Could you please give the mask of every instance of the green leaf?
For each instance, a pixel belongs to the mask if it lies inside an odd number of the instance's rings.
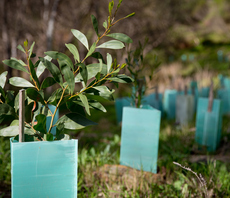
[[[25,63],[21,60],[17,59],[13,57],[9,58],[12,60],[14,60],[18,62],[23,66],[27,66],[26,63]]]
[[[109,80],[110,80],[114,82],[123,83],[130,83],[134,81],[132,78],[123,74],[119,74],[121,75],[117,75],[116,77],[111,77],[106,79]]]
[[[103,62],[104,64],[105,62],[101,53],[99,52],[95,52],[90,56],[97,59],[101,59]]]
[[[119,8],[123,0],[119,0],[119,2],[117,6],[117,10]]]
[[[88,41],[85,35],[79,31],[74,29],[71,30],[71,31],[76,38],[88,49],[86,50],[89,50],[88,43]]]
[[[4,88],[6,81],[6,77],[8,73],[6,70],[5,72],[3,72],[0,76],[0,85],[3,89]]]
[[[34,104],[32,101],[31,103],[30,103],[27,105],[25,105],[25,122],[29,123],[32,122],[33,116],[33,112],[32,111]]]
[[[75,112],[80,114],[84,116],[85,116],[85,110],[83,106],[84,106],[82,102],[80,101],[70,100],[69,99],[66,103],[67,108],[72,112]]]
[[[28,87],[33,87],[35,86],[28,81],[23,78],[19,77],[13,77],[9,79],[9,83],[14,86],[19,87],[25,87],[23,88]]]
[[[45,78],[43,82],[42,81],[41,89],[44,89],[51,86],[55,84],[57,82],[53,79],[55,78],[50,77],[46,77],[48,78]]]
[[[54,138],[52,133],[48,133],[50,134],[44,134],[44,139],[47,141],[53,141],[54,139]]]
[[[90,64],[86,66],[87,70],[87,75],[89,80],[90,79],[96,76],[99,72],[103,74],[107,74],[107,65],[103,64],[102,63],[102,68],[100,67],[100,63],[92,63],[94,64]],[[83,80],[81,76],[81,74],[78,74],[75,78],[75,82],[81,82],[79,81]]]
[[[35,81],[37,85],[38,88],[40,88],[40,83],[36,74],[36,72],[34,68],[34,66],[31,60],[29,58],[29,64],[30,70],[32,77]]]
[[[14,69],[16,69],[24,72],[29,73],[26,68],[17,61],[12,59],[8,60],[4,60],[3,63]]]
[[[37,123],[34,127],[35,130],[40,132],[44,134],[48,133],[47,132],[46,125],[46,115],[42,114],[38,114],[35,118],[37,122]]]
[[[60,124],[60,123],[64,123],[64,127],[65,129],[74,130],[82,129],[83,128],[90,125],[96,125],[96,123],[92,121],[89,120],[83,116],[77,113],[69,113],[65,115],[60,118],[55,125],[56,126]]]
[[[31,99],[37,102],[41,102],[44,106],[45,104],[45,102],[43,97],[37,90],[30,88],[29,87],[26,91],[27,96]]]
[[[60,87],[59,89],[56,89],[48,99],[48,102],[52,103],[56,101],[55,100],[61,99],[60,98],[61,96],[63,91]]]
[[[62,72],[64,76],[64,78],[66,81],[69,87],[70,93],[71,94],[73,94],[75,87],[75,78],[73,73],[70,68],[66,65],[63,65],[62,68]]]
[[[125,43],[132,43],[133,42],[131,38],[128,36],[122,33],[111,33],[113,34],[109,34],[106,36],[116,39]]]
[[[0,130],[0,136],[8,137],[12,137],[18,135],[19,133],[19,126],[13,125],[14,126],[9,126]],[[32,129],[28,128],[25,127],[24,132],[26,134],[30,135],[34,135],[34,131]]]
[[[117,40],[110,40],[112,41],[108,41],[98,46],[97,48],[101,48],[114,49],[121,49],[126,46],[121,42]]]
[[[15,114],[14,110],[10,105],[3,103],[1,104],[0,105],[0,116],[3,115],[10,115],[15,116]]]
[[[110,16],[114,5],[114,1],[111,1],[109,4],[109,10]]]
[[[39,78],[42,73],[44,72],[45,68],[46,68],[42,62],[41,60],[40,63],[38,65],[36,72],[37,77]],[[47,56],[46,56],[43,58],[49,61],[53,60],[52,59],[51,57]]]
[[[88,74],[86,65],[82,63],[79,63],[78,65],[80,68],[80,73],[85,84],[87,83],[88,79]]]
[[[94,102],[89,102],[90,107],[101,111],[103,112],[107,112],[104,106],[100,103],[96,101],[92,101]]]
[[[24,47],[27,48],[28,46],[28,40],[25,40],[24,43]]]
[[[125,17],[126,18],[131,17],[135,15],[135,12],[134,12],[130,14]]]
[[[61,73],[57,66],[51,62],[43,58],[40,58],[40,59],[44,65],[50,72],[52,76],[53,76],[55,81],[61,85],[62,88],[63,84],[63,81]]]
[[[29,58],[31,58],[31,57],[35,43],[36,42],[33,42],[29,50]]]
[[[107,73],[109,73],[112,65],[112,57],[108,52],[107,54]]]
[[[71,44],[65,44],[66,46],[69,50],[74,56],[74,59],[78,61],[76,62],[80,62],[80,58],[78,50],[75,45]]]
[[[82,94],[77,95],[81,98],[80,99],[82,102],[84,106],[86,111],[88,114],[89,116],[90,114],[90,113],[88,101],[86,96],[81,93]]]
[[[106,30],[108,26],[107,24],[107,21],[105,21],[103,22],[103,26]]]
[[[92,43],[94,44],[90,47],[90,49],[87,54],[85,58],[85,59],[91,55],[92,55],[96,48],[96,43]]]
[[[26,53],[24,49],[21,45],[18,45],[17,48],[18,49],[23,52]]]
[[[91,88],[87,90],[86,89],[86,93],[94,93],[92,94],[100,96],[107,100],[113,100],[113,96],[114,90],[111,91],[108,87],[104,86],[98,86]],[[87,98],[89,98],[88,96],[87,94]]]
[[[47,51],[49,52],[45,52],[45,54],[58,61],[61,71],[62,71],[62,67],[66,65],[74,71],[74,67],[72,62],[70,58],[66,55],[62,53],[55,51]]]
[[[99,36],[98,31],[98,22],[95,16],[93,15],[91,15],[91,18],[95,32],[96,32],[97,36]]]

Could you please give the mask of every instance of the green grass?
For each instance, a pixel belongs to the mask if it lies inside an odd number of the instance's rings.
[[[213,153],[208,153],[204,150],[199,150],[194,141],[195,132],[190,129],[194,126],[194,121],[189,128],[181,130],[172,121],[162,120],[159,143],[158,164],[158,172],[162,177],[161,181],[154,182],[150,182],[144,179],[140,181],[139,185],[132,185],[122,182],[110,179],[106,180],[101,177],[100,172],[100,168],[106,164],[119,164],[120,143],[121,127],[116,123],[115,110],[113,103],[105,103],[108,113],[96,112],[92,111],[92,115],[91,119],[99,124],[83,129],[77,134],[72,134],[74,138],[79,138],[78,182],[78,198],[91,197],[106,197],[110,198],[115,197],[168,197],[204,197],[204,187],[201,187],[199,182],[193,173],[173,164],[173,162],[177,162],[186,167],[190,168],[205,179],[208,191],[212,197],[230,197],[230,163],[215,160],[199,161],[192,163],[190,158],[199,155],[206,155],[211,157]],[[10,185],[10,164],[9,139],[4,138],[0,138],[0,176],[1,184]],[[226,117],[224,121],[222,144],[226,145],[230,139],[230,135],[227,131],[228,127],[228,118]],[[230,150],[224,150],[221,146],[214,155],[219,155],[230,156]]]

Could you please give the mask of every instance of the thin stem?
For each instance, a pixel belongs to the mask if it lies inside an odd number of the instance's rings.
[[[30,76],[37,90],[39,91],[39,89],[36,82],[32,76],[29,64],[29,58],[28,51],[26,48],[26,52],[27,66],[28,67],[30,74]]]
[[[56,114],[58,108],[64,96],[64,94],[68,86],[68,84],[63,90],[63,92],[60,99],[59,100],[58,104],[57,104],[54,112],[51,117],[52,117],[49,130],[48,131],[48,135],[50,133],[53,125],[54,118]]]
[[[110,75],[114,72],[114,68],[113,71],[108,74],[101,79],[97,81],[94,82],[91,86],[87,87],[81,91],[77,93],[76,94],[71,96],[69,99],[70,99],[77,96],[86,90],[93,87],[95,85],[100,82],[104,80]]]

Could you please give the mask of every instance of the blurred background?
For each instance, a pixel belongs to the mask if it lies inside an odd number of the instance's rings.
[[[199,86],[206,86],[210,84],[210,76],[215,77],[219,74],[228,75],[230,53],[229,46],[230,36],[229,32],[230,28],[230,2],[227,0],[135,0],[131,1],[123,1],[117,16],[118,19],[135,11],[136,15],[121,22],[113,27],[112,32],[122,32],[130,36],[133,40],[133,44],[127,49],[134,49],[138,44],[148,38],[148,42],[144,50],[145,58],[144,62],[147,69],[153,67],[153,56],[157,55],[158,59],[161,63],[161,69],[154,77],[150,83],[149,88],[153,87],[157,82],[159,86],[159,90],[163,92],[167,88],[177,87],[181,83],[187,84],[191,79],[199,80]],[[73,43],[78,46],[79,52],[83,56],[86,52],[84,47],[76,42],[70,30],[77,29],[86,34],[91,45],[96,38],[92,25],[90,15],[95,15],[99,23],[99,32],[103,32],[103,28],[102,24],[106,19],[108,15],[108,4],[109,0],[86,0],[82,1],[78,0],[42,0],[38,1],[26,0],[0,0],[0,60],[8,59],[13,56],[21,59],[23,54],[16,48],[18,44],[23,44],[24,40],[28,39],[29,43],[36,42],[34,50],[38,57],[43,56],[45,51],[52,50],[69,53],[68,49],[65,47],[65,43]],[[117,54],[113,54],[121,63],[125,62],[127,54],[125,50],[118,50]],[[3,65],[1,60],[0,65],[0,74],[5,70],[9,70],[9,76],[20,75],[19,71],[12,71],[12,69]],[[117,92],[120,96],[124,92],[121,87]]]

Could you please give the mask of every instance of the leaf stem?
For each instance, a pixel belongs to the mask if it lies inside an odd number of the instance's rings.
[[[58,104],[57,104],[54,112],[51,117],[52,117],[49,129],[47,133],[50,134],[53,124],[54,118],[56,114],[58,108],[64,96],[64,94],[68,86],[68,84],[63,90],[61,97],[59,100]]]

